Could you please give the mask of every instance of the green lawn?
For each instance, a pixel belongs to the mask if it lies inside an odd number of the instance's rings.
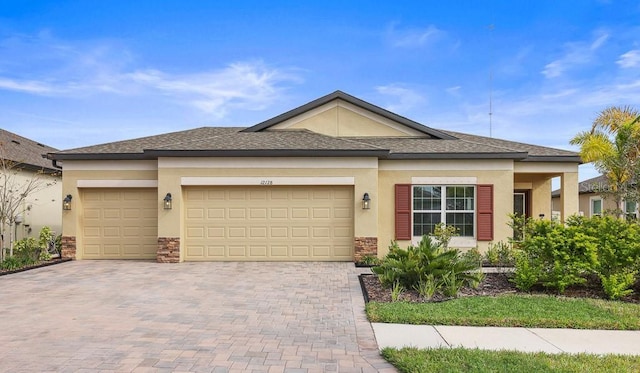
[[[536,353],[524,353],[508,351],[487,351],[475,349],[449,348],[443,349],[421,350],[413,348],[405,348],[401,350],[386,348],[382,352],[383,356],[401,372],[413,373],[422,372],[527,372],[534,373],[555,372],[577,372],[581,373],[614,372],[640,372],[640,357],[630,356],[610,355],[602,356],[582,354],[558,354]]]
[[[569,298],[540,295],[505,295],[494,297],[465,297],[438,303],[413,303],[399,302],[385,303],[369,302],[366,307],[367,316],[371,322],[434,325],[457,325],[482,326],[561,328],[625,330],[640,330],[640,305],[621,302],[592,299]]]

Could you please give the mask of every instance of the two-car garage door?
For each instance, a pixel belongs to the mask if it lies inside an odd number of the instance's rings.
[[[353,225],[354,203],[353,186],[208,186],[204,187],[184,187],[183,192],[183,207],[182,216],[184,261],[353,261]],[[156,189],[131,188],[127,189],[116,188],[100,189],[89,188],[82,191],[82,240],[81,247],[83,259],[155,259],[157,250],[159,197]],[[179,210],[170,214],[181,214]]]
[[[353,186],[257,186],[187,187],[183,190],[185,238],[184,246],[185,260],[276,261],[351,261],[353,257]]]

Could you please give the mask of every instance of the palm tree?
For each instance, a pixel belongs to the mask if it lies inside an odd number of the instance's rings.
[[[623,209],[625,200],[638,201],[637,183],[640,178],[640,112],[629,106],[618,107],[613,106],[607,108],[600,113],[593,122],[591,130],[578,133],[569,143],[580,146],[580,155],[584,162],[592,162],[597,170],[607,177],[609,185],[608,193],[615,199],[618,217],[624,217]]]

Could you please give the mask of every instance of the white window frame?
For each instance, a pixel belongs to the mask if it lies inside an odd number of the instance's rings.
[[[472,217],[473,225],[473,236],[456,236],[452,237],[449,246],[459,248],[471,248],[476,247],[477,243],[476,237],[477,235],[477,188],[475,184],[413,184],[411,190],[411,233],[413,238],[412,241],[414,244],[420,241],[422,237],[415,235],[414,226],[414,219],[415,213],[440,213],[440,221],[446,223],[446,219],[447,213],[470,213],[474,216]],[[418,210],[414,209],[414,193],[415,187],[441,187],[441,200],[440,204],[441,208],[438,210]],[[473,210],[447,210],[446,206],[447,192],[447,188],[454,188],[456,187],[473,188]]]
[[[638,219],[638,203],[633,201],[624,201],[624,207],[625,211],[624,212],[627,219],[629,218],[629,215],[633,214],[633,219]],[[635,205],[635,207],[633,211],[629,212],[627,209],[627,203],[634,203]]]
[[[590,213],[590,217],[597,216],[602,216],[603,214],[603,200],[602,198],[598,196],[599,197],[590,197],[589,203]],[[599,201],[600,203],[600,212],[598,213],[594,213],[594,203],[595,201]]]

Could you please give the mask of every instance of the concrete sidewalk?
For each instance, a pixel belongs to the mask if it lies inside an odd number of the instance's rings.
[[[440,326],[394,324],[372,323],[373,328],[379,349],[390,347],[400,348],[405,347],[430,348],[459,347],[492,350],[515,350],[525,352],[569,353],[612,354],[640,355],[640,331],[590,330],[565,329],[523,328],[491,327]]]

